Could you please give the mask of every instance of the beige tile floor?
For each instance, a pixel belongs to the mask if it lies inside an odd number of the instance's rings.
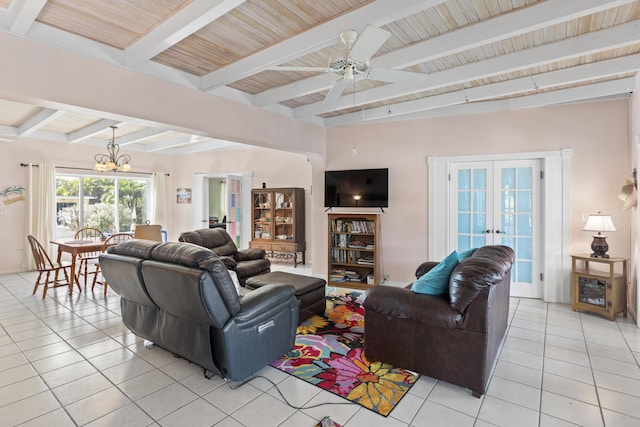
[[[118,295],[84,292],[68,297],[65,288],[50,290],[46,300],[31,295],[34,273],[0,275],[0,425],[43,426],[148,426],[254,426],[311,427],[326,414],[346,427],[501,426],[640,426],[640,330],[630,321],[619,316],[614,323],[593,314],[571,312],[568,305],[548,304],[535,300],[512,299],[508,333],[486,394],[480,399],[472,397],[469,391],[422,376],[387,419],[269,367],[258,373],[277,384],[277,389],[265,379],[257,378],[233,390],[219,376],[206,381],[201,369],[158,348],[148,349],[121,324]],[[294,405],[308,408],[296,410],[285,404],[280,392]],[[300,267],[292,271],[309,275],[309,268]]]

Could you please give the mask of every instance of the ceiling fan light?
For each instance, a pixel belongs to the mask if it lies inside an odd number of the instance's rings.
[[[341,33],[340,33],[339,37],[342,43],[348,47],[348,49],[352,49],[351,48],[355,42],[358,36],[358,35],[357,31],[353,30],[347,30]]]
[[[349,66],[345,68],[344,79],[345,80],[352,80],[354,79],[354,75],[353,68],[350,66]]]

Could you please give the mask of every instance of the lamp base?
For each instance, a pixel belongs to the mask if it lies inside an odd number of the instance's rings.
[[[591,244],[591,248],[593,252],[590,256],[596,258],[609,258],[609,256],[606,252],[608,251],[609,247],[606,241],[606,237],[601,235],[594,235],[593,240]]]

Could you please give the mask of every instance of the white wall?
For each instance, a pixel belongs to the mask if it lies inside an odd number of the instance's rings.
[[[168,232],[170,240],[177,240],[180,233],[194,228],[194,215],[193,204],[175,204],[175,194],[176,188],[184,187],[193,188],[194,174],[215,173],[220,174],[248,172],[252,174],[252,188],[261,188],[263,181],[269,187],[300,187],[305,189],[306,203],[310,205],[311,175],[311,166],[304,155],[263,148],[224,151],[185,156],[178,156],[171,159],[172,169],[171,176],[172,186],[168,186],[169,190],[169,201],[173,215],[172,222],[172,230]],[[311,235],[309,222],[305,233],[308,239]],[[245,215],[251,215],[251,211],[245,211]],[[307,259],[312,258],[308,251]]]
[[[638,262],[640,255],[640,250],[639,245],[640,239],[639,235],[640,231],[639,223],[640,219],[640,210],[636,207],[630,209],[631,217],[631,240],[630,244],[631,260],[628,300],[631,315],[635,318],[637,323],[640,321],[638,317],[638,307],[640,304],[640,295],[638,292],[638,281],[640,278],[638,268]],[[639,147],[640,143],[640,94],[637,93],[640,88],[640,73],[636,77],[635,91],[632,95],[630,103],[630,108],[629,157],[633,168],[637,169],[640,164],[638,157],[640,153]]]
[[[610,214],[618,230],[608,237],[611,255],[630,257],[630,213],[623,210],[617,194],[626,177],[630,176],[631,167],[628,152],[629,102],[625,99],[545,108],[465,116],[357,126],[356,131],[357,156],[351,154],[353,129],[349,127],[328,130],[326,169],[351,169],[377,167],[389,167],[390,195],[389,207],[381,216],[383,268],[390,281],[409,283],[418,264],[428,259],[427,170],[426,156],[448,156],[558,150],[566,148],[573,149],[571,183],[571,241],[567,243],[571,253],[583,253],[590,250],[591,235],[581,230],[584,224],[581,214],[600,211]],[[314,254],[327,254],[327,224],[322,198],[318,198],[312,214],[314,223],[322,225],[313,234]],[[312,264],[314,273],[326,273],[326,255]],[[314,186],[321,184],[314,175]]]
[[[625,100],[611,101],[462,117],[359,126],[357,130],[357,156],[352,156],[351,128],[329,129],[326,166],[318,156],[309,156],[264,148],[173,157],[156,154],[132,154],[135,170],[170,172],[167,186],[169,205],[169,240],[176,240],[180,232],[193,229],[193,205],[175,204],[176,188],[192,187],[194,173],[226,173],[251,172],[254,189],[264,182],[271,187],[297,186],[305,189],[307,209],[306,231],[308,247],[307,258],[313,265],[314,274],[326,275],[327,237],[326,215],[323,205],[323,170],[328,169],[386,167],[390,169],[390,206],[382,216],[383,267],[391,282],[410,282],[417,264],[427,259],[427,155],[442,156],[549,150],[573,148],[570,252],[587,252],[592,238],[582,230],[582,213],[601,211],[611,214],[618,231],[608,237],[611,255],[629,257],[631,245],[631,212],[622,210],[617,194],[625,178],[630,177],[629,142],[629,102]],[[20,162],[51,163],[67,166],[88,167],[97,149],[80,145],[26,140],[16,143],[2,143],[0,161],[0,187],[17,184],[26,186],[26,169],[19,166]],[[5,244],[0,247],[0,272],[20,270],[23,254],[17,250],[26,248],[25,231],[26,203],[19,202],[0,209],[0,231]]]
[[[134,167],[140,170],[169,172],[168,200],[175,200],[175,188],[193,187],[193,173],[253,172],[253,186],[300,186],[307,190],[307,223],[308,259],[313,258],[313,273],[326,274],[327,227],[322,198],[324,169],[388,167],[390,171],[390,207],[382,218],[382,231],[384,271],[392,282],[410,282],[416,265],[427,258],[427,156],[444,156],[573,149],[570,252],[584,252],[590,245],[590,235],[581,231],[583,213],[600,211],[610,213],[619,231],[608,238],[611,255],[630,257],[631,212],[622,210],[616,193],[631,171],[630,136],[640,133],[637,96],[633,98],[634,117],[630,120],[629,100],[611,101],[477,115],[358,126],[353,141],[353,128],[326,129],[200,92],[196,88],[178,88],[162,81],[5,33],[0,33],[0,56],[12,59],[3,63],[0,98],[71,111],[104,111],[113,119],[132,117],[151,123],[165,123],[202,135],[249,143],[266,149],[172,157],[132,152]],[[15,144],[1,143],[0,186],[26,183],[24,170],[18,163],[26,162],[89,166],[96,150],[88,147],[22,139]],[[0,230],[5,244],[0,248],[0,272],[18,269],[25,240],[24,203],[0,207]],[[181,231],[193,228],[193,205],[170,206],[169,239],[175,240]],[[350,154],[354,141],[358,152],[355,158]],[[286,154],[268,148],[275,148],[296,154]]]
[[[228,151],[171,157],[157,154],[131,152],[134,170],[145,172],[157,171],[170,173],[167,184],[169,212],[167,228],[169,240],[176,241],[181,232],[194,229],[194,219],[193,204],[176,204],[176,188],[193,186],[193,174],[198,173],[253,172],[253,188],[259,188],[264,181],[271,186],[296,186],[305,188],[307,195],[307,202],[310,203],[309,191],[311,187],[311,168],[306,156],[263,148],[255,148],[246,150]],[[27,188],[27,168],[21,167],[19,163],[52,163],[58,166],[92,168],[93,156],[100,148],[72,144],[37,141],[25,138],[18,143],[10,143],[0,142],[0,190],[14,184]],[[26,239],[27,227],[27,204],[24,200],[6,205],[0,202],[0,234],[2,241],[0,248],[0,274],[24,270],[25,264],[23,258],[28,246]],[[306,235],[311,236],[309,223]],[[309,252],[307,258],[312,258]]]

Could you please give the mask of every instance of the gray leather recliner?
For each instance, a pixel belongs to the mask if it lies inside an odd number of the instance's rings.
[[[239,381],[247,378],[294,347],[298,314],[298,304],[291,285],[276,285],[262,288],[239,297],[226,267],[215,253],[208,249],[193,244],[176,242],[161,243],[141,240],[131,240],[109,248],[107,253],[100,255],[101,269],[111,288],[120,295],[123,322],[134,334],[153,342],[157,345],[230,380]]]
[[[236,272],[240,285],[244,287],[248,278],[258,275],[270,272],[271,261],[266,256],[265,250],[258,248],[238,249],[230,235],[222,228],[205,228],[181,233],[178,240],[181,242],[191,243],[208,248],[218,255],[227,268]]]

